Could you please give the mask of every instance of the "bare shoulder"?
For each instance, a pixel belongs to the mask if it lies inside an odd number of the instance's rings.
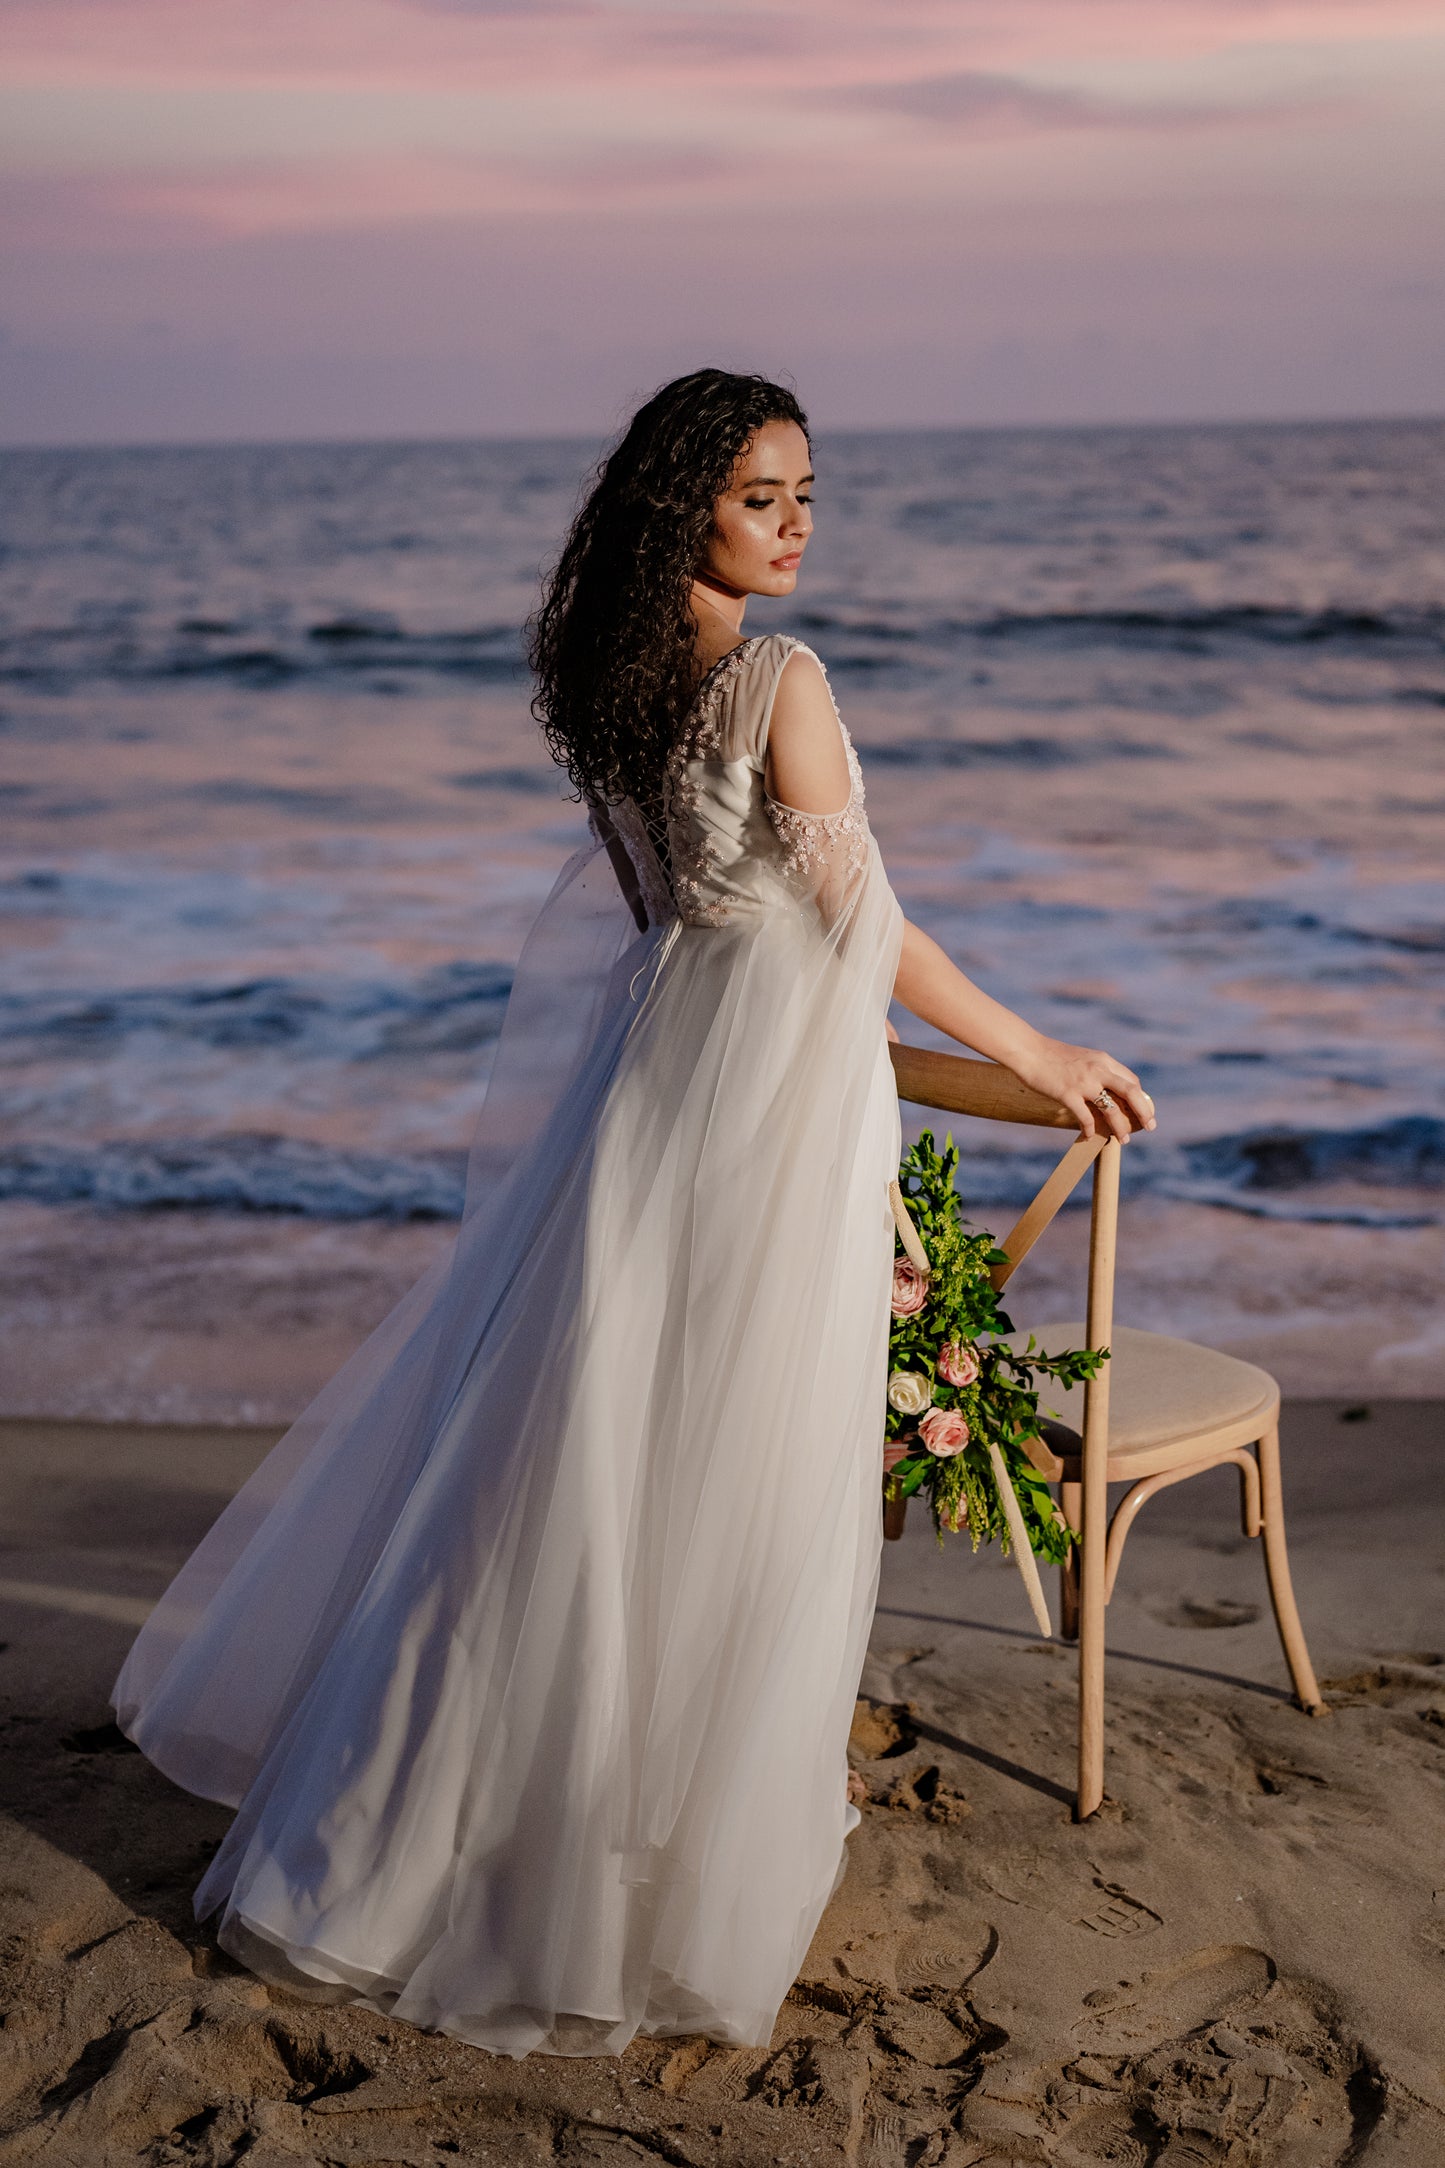
[[[826,814],[844,809],[849,801],[852,784],[844,743],[828,682],[816,657],[806,650],[795,650],[786,660],[777,679],[768,732],[766,787],[774,800],[800,811]]]
[[[809,648],[795,646],[786,658],[778,675],[774,704],[774,717],[784,714],[794,718],[823,716],[832,724],[836,734],[836,711],[826,675],[817,656]]]

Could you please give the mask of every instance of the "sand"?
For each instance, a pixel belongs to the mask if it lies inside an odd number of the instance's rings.
[[[1067,2168],[1344,2168],[1436,2168],[1445,2155],[1445,1643],[1438,1403],[1293,1401],[1286,1411],[1286,1474],[1297,1591],[1332,1713],[1311,1720],[1288,1701],[1257,1548],[1240,1537],[1229,1477],[1215,1473],[1153,1502],[1131,1539],[1110,1620],[1108,1803],[1086,1826],[1069,1816],[1073,1702],[1070,1654],[1036,1637],[1012,1566],[954,1543],[938,1553],[921,1512],[890,1547],[852,1755],[870,1790],[846,1874],[766,2050],[639,2042],[618,2060],[500,2059],[359,2011],[320,2009],[265,1989],[220,1956],[190,1916],[189,1893],[227,1815],[174,1790],[108,1726],[107,1688],[145,1607],[267,1442],[260,1433],[11,1422],[0,1427],[0,1674],[6,1722],[0,1850],[0,2163],[247,2163],[854,2163],[913,2168],[1032,2162]]]
[[[0,1417],[225,1425],[284,1424],[300,1412],[360,1340],[455,1241],[453,1224],[318,1221],[285,1214],[144,1213],[0,1202]],[[1131,1199],[1123,1218],[1117,1278],[1118,1316],[1136,1326],[1191,1337],[1267,1367],[1289,1394],[1428,1399],[1445,1397],[1445,1227],[1299,1226],[1157,1197]],[[1029,1259],[1025,1317],[1077,1317],[1086,1268],[1088,1212],[1066,1211]]]

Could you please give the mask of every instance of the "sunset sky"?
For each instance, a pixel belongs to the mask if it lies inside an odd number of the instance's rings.
[[[1397,0],[595,0],[0,0],[0,441],[38,442],[602,431],[658,379],[706,360],[787,373],[824,426],[1427,413],[1445,409],[1445,6]]]

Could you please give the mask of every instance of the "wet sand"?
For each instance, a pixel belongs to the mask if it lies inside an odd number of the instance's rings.
[[[147,1606],[269,1440],[261,1432],[14,1422],[0,1425],[0,1678],[5,1716],[0,1925],[6,2022],[0,2040],[0,2163],[156,2164],[648,2162],[954,2168],[1010,2163],[1188,2168],[1434,2168],[1445,2155],[1445,1883],[1438,1838],[1445,1795],[1445,1594],[1439,1402],[1298,1400],[1286,1408],[1286,1481],[1297,1592],[1332,1713],[1311,1720],[1289,1702],[1257,1548],[1240,1536],[1230,1477],[1219,1471],[1154,1501],[1132,1535],[1110,1620],[1108,1802],[1087,1826],[1069,1815],[1074,1702],[1069,1652],[1036,1637],[1012,1565],[934,1543],[923,1514],[889,1547],[852,1756],[870,1791],[848,1868],[766,2050],[640,2041],[619,2060],[509,2062],[359,2011],[318,2009],[264,1988],[221,1957],[190,1916],[190,1892],[228,1817],[172,1788],[108,1726],[107,1687]]]
[[[0,1416],[223,1425],[285,1423],[298,1414],[355,1346],[456,1238],[451,1223],[310,1221],[285,1215],[166,1211],[143,1215],[12,1202],[0,1204]],[[1287,1392],[1307,1396],[1445,1398],[1445,1227],[1299,1226],[1171,1199],[1130,1199],[1123,1216],[1116,1300],[1121,1322],[1201,1340],[1269,1368]],[[1070,1209],[1031,1255],[1014,1310],[1020,1322],[1079,1316],[1086,1273],[1088,1213]],[[980,1222],[1005,1227],[1012,1215],[996,1210]]]

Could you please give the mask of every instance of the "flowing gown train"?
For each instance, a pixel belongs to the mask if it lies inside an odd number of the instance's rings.
[[[703,682],[664,783],[668,870],[631,802],[593,816],[593,839],[568,865],[523,955],[474,1157],[474,1184],[453,1253],[409,1294],[266,1459],[179,1574],[136,1641],[114,1690],[119,1722],[163,1772],[237,1814],[195,1897],[225,1947],[256,1972],[323,1999],[351,1999],[510,2055],[616,2053],[638,2032],[764,2044],[844,1863],[846,1740],[876,1592],[898,1109],[884,1032],[903,924],[867,825],[857,761],[844,730],[853,797],[840,815],[802,815],[767,798],[763,765],[776,680],[799,643],[777,635],[743,641]]]

